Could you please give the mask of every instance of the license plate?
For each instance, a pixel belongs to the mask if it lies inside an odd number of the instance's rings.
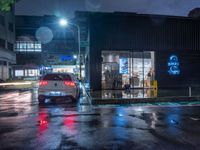
[[[61,96],[61,92],[52,91],[51,93],[50,91],[50,96]]]

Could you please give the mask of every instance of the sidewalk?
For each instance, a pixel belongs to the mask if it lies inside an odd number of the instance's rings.
[[[192,91],[192,95],[189,95],[188,90],[189,89],[165,89],[156,91],[151,89],[133,89],[129,91],[121,90],[112,90],[92,91],[88,91],[88,93],[90,96],[91,102],[93,105],[98,104],[123,104],[142,103],[147,103],[166,102],[178,102],[195,101],[199,101],[200,103],[200,89]]]

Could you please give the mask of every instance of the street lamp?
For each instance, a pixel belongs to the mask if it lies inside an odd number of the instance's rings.
[[[79,72],[80,70],[79,74],[80,72],[79,78],[82,79],[82,75],[81,74],[82,70],[81,72],[81,55],[80,40],[80,29],[79,25],[69,22],[65,19],[64,20],[63,18],[59,20],[59,22],[60,26],[65,27],[69,25],[73,26],[77,29],[78,35],[78,51],[79,65]]]
[[[59,24],[63,27],[67,26],[68,25],[68,21],[67,20],[62,18],[62,19],[59,20]]]
[[[77,59],[77,56],[75,55],[72,56],[74,57],[72,58]]]

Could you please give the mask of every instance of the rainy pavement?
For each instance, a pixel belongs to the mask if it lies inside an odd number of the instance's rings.
[[[125,105],[121,106],[111,105],[91,106],[84,97],[81,97],[78,104],[69,103],[65,104],[59,104],[39,106],[37,100],[37,91],[32,90],[30,91],[14,91],[0,92],[0,149],[47,149],[96,149],[134,149],[138,150],[142,149],[147,150],[171,150],[175,149],[186,150],[194,150],[200,148],[200,105],[196,104],[174,105]]]

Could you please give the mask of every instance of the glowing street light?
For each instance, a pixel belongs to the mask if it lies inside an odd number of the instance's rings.
[[[81,65],[81,55],[80,40],[80,29],[79,25],[72,23],[67,21],[67,20],[63,18],[59,20],[59,22],[60,26],[65,27],[67,27],[69,25],[73,26],[77,29],[78,37],[78,52],[79,66],[80,79],[82,79],[82,77],[81,72],[82,74]]]
[[[63,18],[59,20],[59,22],[60,26],[64,27],[68,26],[68,21],[65,19]]]
[[[72,56],[74,57],[72,58],[77,59],[77,56],[75,55]]]

